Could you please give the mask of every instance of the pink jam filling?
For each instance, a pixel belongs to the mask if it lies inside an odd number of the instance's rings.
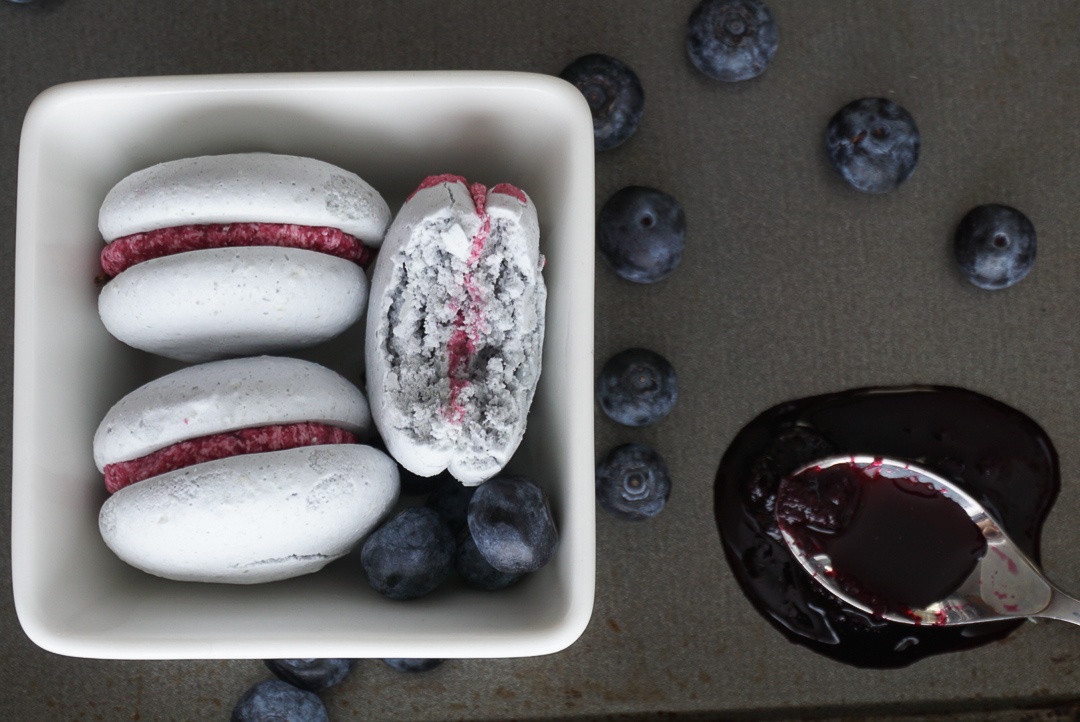
[[[468,186],[477,212],[481,220],[480,226],[472,241],[463,283],[467,296],[464,308],[459,309],[455,321],[455,328],[448,343],[448,364],[450,383],[450,394],[444,414],[452,423],[461,423],[465,416],[465,409],[459,400],[460,394],[469,384],[469,365],[476,351],[476,342],[483,329],[484,318],[483,307],[484,298],[473,277],[473,270],[478,263],[490,234],[491,222],[486,210],[486,189],[482,184],[475,183]]]
[[[328,444],[357,443],[357,438],[352,432],[326,424],[314,422],[296,423],[248,428],[185,440],[135,459],[106,465],[104,469],[106,489],[112,493],[132,484],[164,473],[196,464],[239,455],[283,450],[298,447]]]
[[[462,306],[453,309],[456,313],[453,330],[448,341],[447,351],[450,394],[442,414],[453,423],[460,423],[465,419],[466,410],[460,399],[460,395],[470,384],[470,364],[476,353],[478,339],[485,330],[484,305],[486,299],[475,279],[473,271],[479,262],[491,232],[491,219],[486,211],[487,187],[478,183],[469,184],[464,177],[453,174],[440,174],[425,178],[407,200],[411,200],[419,191],[446,183],[459,183],[467,187],[480,220],[480,227],[472,239],[467,265],[462,284],[466,294],[466,299]],[[491,192],[511,196],[523,204],[528,204],[528,198],[521,190],[510,184],[502,183],[492,187]]]
[[[177,226],[128,235],[112,241],[101,252],[102,269],[107,276],[115,276],[137,263],[173,254],[196,250],[215,248],[263,246],[286,247],[317,251],[356,262],[365,268],[370,262],[373,254],[357,238],[336,228],[284,224],[240,223]]]
[[[411,200],[416,194],[425,189],[430,188],[445,183],[453,183],[457,182],[462,184],[468,186],[468,182],[464,177],[454,174],[441,174],[430,176],[424,179],[419,185],[408,197],[406,201]]]
[[[494,186],[490,191],[493,193],[508,195],[517,199],[523,204],[528,204],[528,199],[524,192],[515,186],[505,183],[501,183]]]

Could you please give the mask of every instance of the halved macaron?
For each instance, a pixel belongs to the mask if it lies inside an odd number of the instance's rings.
[[[522,439],[540,371],[544,332],[546,290],[541,271],[544,261],[539,251],[539,225],[534,204],[522,190],[504,183],[488,189],[452,174],[426,178],[402,207],[391,226],[374,268],[368,312],[366,344],[367,385],[375,422],[389,451],[403,467],[420,476],[432,476],[446,469],[464,484],[478,484],[502,470]]]

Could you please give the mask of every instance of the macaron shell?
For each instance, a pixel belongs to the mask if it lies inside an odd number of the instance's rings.
[[[99,230],[106,241],[139,232],[180,225],[243,222],[279,223],[334,227],[355,236],[371,247],[379,246],[391,218],[389,206],[376,190],[356,174],[316,159],[269,153],[244,153],[187,158],[166,162],[141,170],[122,179],[107,195],[99,211]]]
[[[107,283],[98,296],[100,318],[108,331],[126,344],[151,353],[193,363],[229,357],[269,353],[308,347],[335,337],[361,318],[366,307],[368,286],[364,271],[353,262],[313,251],[274,247],[204,249],[158,258],[135,265]]]
[[[364,440],[373,430],[368,402],[359,389],[335,371],[312,362],[286,357],[261,356],[211,362],[185,368],[154,380],[134,390],[121,399],[108,411],[95,432],[93,443],[94,460],[100,472],[108,464],[137,458],[184,440],[250,427],[311,421],[330,424],[351,431]]]
[[[371,447],[349,444],[308,447],[222,459],[172,472],[123,488],[106,501],[99,514],[99,528],[106,544],[121,560],[148,573],[174,580],[242,584],[276,581],[317,571],[333,560],[345,555],[390,512],[399,494],[398,466],[387,455]]]

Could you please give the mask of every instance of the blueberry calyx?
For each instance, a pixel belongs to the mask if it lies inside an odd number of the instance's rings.
[[[726,82],[737,82],[754,78],[763,73],[775,55],[778,47],[778,28],[770,9],[759,0],[702,0],[690,15],[686,36],[686,49],[692,64],[701,72],[713,78]]]
[[[685,213],[680,203],[670,195],[657,189],[643,186],[627,186],[616,192],[604,204],[597,215],[596,234],[598,252],[610,268],[622,278],[637,283],[653,283],[668,277],[680,263],[685,244],[686,226]]]
[[[985,290],[994,290],[1006,288],[1020,281],[1030,272],[1036,258],[1037,238],[1033,224],[1022,212],[1010,206],[999,204],[986,204],[975,207],[965,215],[956,229],[953,247],[955,259],[961,273],[974,285]]]
[[[622,61],[609,55],[595,53],[579,57],[564,69],[559,76],[577,87],[581,91],[589,106],[593,117],[595,151],[610,150],[624,143],[633,135],[641,121],[644,105],[644,90],[636,73]]]
[[[917,164],[921,145],[921,137],[914,119],[907,110],[889,99],[870,97],[852,101],[836,112],[827,125],[824,142],[830,165],[852,187],[865,193],[880,194],[894,190],[911,176]]]
[[[595,479],[597,501],[601,508],[617,518],[628,521],[640,521],[652,518],[661,512],[669,499],[671,490],[671,478],[666,462],[652,447],[645,444],[633,443],[615,447],[597,464]]]
[[[597,400],[602,410],[610,419],[625,426],[642,427],[656,423],[669,414],[678,399],[677,377],[673,366],[666,358],[651,350],[640,348],[629,348],[612,356],[603,366],[597,380],[596,388]]]

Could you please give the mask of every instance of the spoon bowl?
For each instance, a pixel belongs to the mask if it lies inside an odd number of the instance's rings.
[[[784,479],[777,496],[777,518],[784,541],[796,559],[820,586],[850,605],[885,619],[906,624],[946,626],[1024,617],[1047,617],[1080,624],[1080,602],[1058,590],[1017,546],[982,505],[948,479],[910,462],[871,456],[847,455],[826,458],[806,465]],[[882,482],[898,484],[940,508],[942,498],[960,507],[984,541],[963,570],[962,581],[947,586],[955,588],[930,602],[890,604],[872,587],[864,584],[834,560],[829,543],[850,529],[860,511],[860,492],[847,487],[820,504],[823,492],[818,488],[810,490],[811,508],[802,502],[794,505],[786,503],[801,493],[806,498],[808,484],[812,486],[838,474],[860,486]],[[913,529],[916,536],[930,534],[931,539],[918,539],[933,544],[933,527]],[[966,523],[961,515],[956,515],[962,528]],[[796,508],[798,519],[793,521],[792,508]],[[947,556],[951,550],[942,548],[942,556]],[[891,563],[892,553],[885,560]]]

